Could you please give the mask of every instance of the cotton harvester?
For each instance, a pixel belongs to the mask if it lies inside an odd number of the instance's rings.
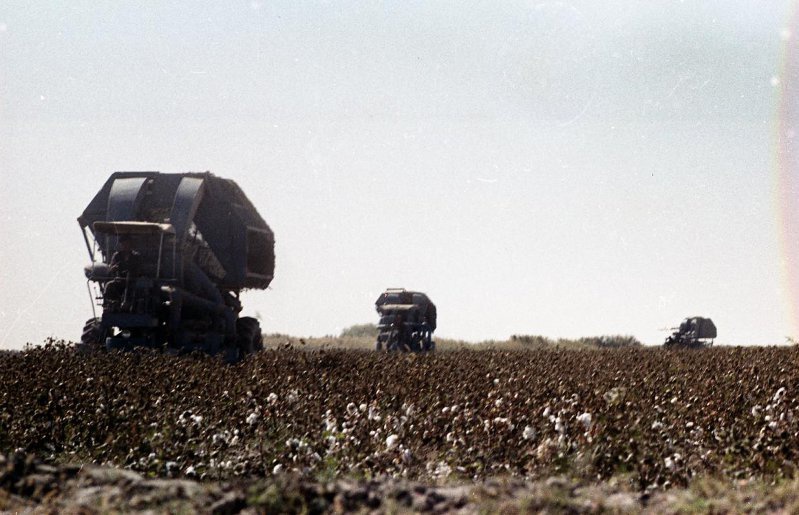
[[[227,361],[233,361],[262,348],[260,323],[253,317],[239,317],[241,310],[240,294],[243,289],[267,289],[273,277],[275,259],[273,232],[235,182],[206,173],[117,172],[112,174],[78,219],[92,261],[85,270],[95,316],[86,323],[79,348],[129,349],[141,346],[180,352],[202,351],[212,355],[222,354]]]
[[[690,317],[683,320],[679,326],[664,342],[664,347],[669,348],[698,348],[713,346],[713,341],[717,336],[717,328],[711,319],[700,317]]]
[[[376,350],[421,352],[435,350],[435,343],[432,339],[432,334],[436,328],[436,320],[437,316],[436,307],[424,293],[409,291],[402,289],[387,289],[375,302],[377,311],[380,315],[376,345]]]

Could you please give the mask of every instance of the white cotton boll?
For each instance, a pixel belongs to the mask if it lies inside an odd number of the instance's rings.
[[[666,469],[672,470],[675,466],[675,463],[673,459],[670,457],[666,457],[664,461]]]
[[[500,398],[495,401],[495,406],[497,407],[501,407],[503,403],[502,399]]]
[[[272,392],[267,396],[267,400],[271,406],[272,405],[273,405],[277,402],[278,398],[277,394],[276,394],[273,392]]]
[[[401,458],[404,464],[410,464],[412,460],[412,454],[410,450],[409,449],[405,449],[402,451]]]
[[[337,432],[337,425],[336,421],[334,417],[332,417],[332,411],[328,410],[325,415],[324,424],[326,432]]]
[[[276,475],[280,474],[283,470],[283,466],[281,464],[277,464],[273,467],[272,472],[273,473],[271,474]]]
[[[576,420],[583,425],[586,430],[590,429],[590,428],[592,424],[592,416],[589,412],[585,412],[577,416]]]
[[[303,451],[307,450],[308,446],[305,442],[296,438],[292,438],[286,441],[286,446],[293,451]]]
[[[544,409],[543,413],[543,417],[545,418],[547,418],[550,416],[551,412],[550,406],[549,408],[548,406]]]
[[[562,421],[560,417],[555,418],[555,430],[561,435],[565,433],[566,428]]]
[[[524,440],[531,440],[535,439],[536,435],[536,430],[531,426],[527,425],[525,427],[522,435]]]
[[[399,438],[397,435],[393,434],[389,435],[386,439],[386,446],[388,449],[392,449],[396,447],[398,443]]]
[[[604,400],[609,404],[614,404],[621,399],[626,392],[626,389],[622,387],[614,387],[608,391],[603,394]]]
[[[259,416],[257,412],[252,412],[247,416],[246,420],[247,424],[252,425],[253,425],[258,422]]]
[[[195,476],[196,474],[196,470],[194,466],[189,466],[189,467],[185,469],[184,474],[187,476]]]
[[[657,430],[661,429],[664,425],[663,423],[659,421],[654,421],[650,429]]]
[[[780,387],[775,393],[772,399],[775,403],[779,402],[785,395],[787,391],[785,387]]]
[[[447,463],[442,461],[438,463],[433,466],[428,466],[428,470],[431,470],[433,477],[445,477],[449,476],[452,472],[451,467]]]

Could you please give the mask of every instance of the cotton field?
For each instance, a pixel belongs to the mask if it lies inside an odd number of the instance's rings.
[[[657,349],[622,349],[603,351],[457,351],[426,355],[396,355],[344,350],[305,351],[288,349],[263,352],[231,367],[206,356],[173,357],[151,352],[79,354],[67,346],[52,345],[0,357],[0,376],[5,386],[0,404],[0,442],[4,451],[23,451],[50,462],[81,461],[127,468],[157,476],[186,476],[207,479],[288,474],[311,477],[321,474],[464,480],[501,476],[535,479],[559,473],[597,481],[622,474],[640,489],[686,484],[697,474],[711,474],[735,479],[792,477],[797,463],[799,354],[794,348],[720,348],[686,352]]]

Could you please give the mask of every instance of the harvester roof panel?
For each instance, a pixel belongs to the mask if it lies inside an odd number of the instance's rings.
[[[158,234],[162,233],[173,234],[176,232],[171,224],[163,223],[141,222],[135,221],[113,222],[107,221],[97,221],[93,223],[93,230],[100,233],[117,235],[124,234]]]
[[[409,311],[415,309],[419,309],[419,304],[385,304],[377,307],[381,311]]]

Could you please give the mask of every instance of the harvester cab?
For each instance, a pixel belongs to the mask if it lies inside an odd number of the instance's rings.
[[[376,350],[381,351],[427,352],[435,350],[435,343],[432,339],[432,335],[436,328],[436,320],[437,316],[436,307],[424,293],[409,291],[399,288],[392,288],[382,293],[375,303],[376,309],[380,316],[376,346]]]
[[[687,348],[699,348],[712,346],[714,340],[717,336],[717,329],[711,318],[697,317],[690,317],[683,320],[681,323],[670,336],[665,339],[664,346],[667,348],[682,347]]]
[[[260,324],[255,318],[238,316],[241,311],[240,292],[247,288],[265,289],[271,283],[274,267],[274,238],[271,230],[236,184],[208,173],[167,174],[156,172],[115,172],[78,219],[92,262],[85,268],[94,315],[85,325],[80,348],[129,349],[138,346],[161,348],[178,352],[202,351],[211,354],[223,353],[229,362],[262,348]]]

